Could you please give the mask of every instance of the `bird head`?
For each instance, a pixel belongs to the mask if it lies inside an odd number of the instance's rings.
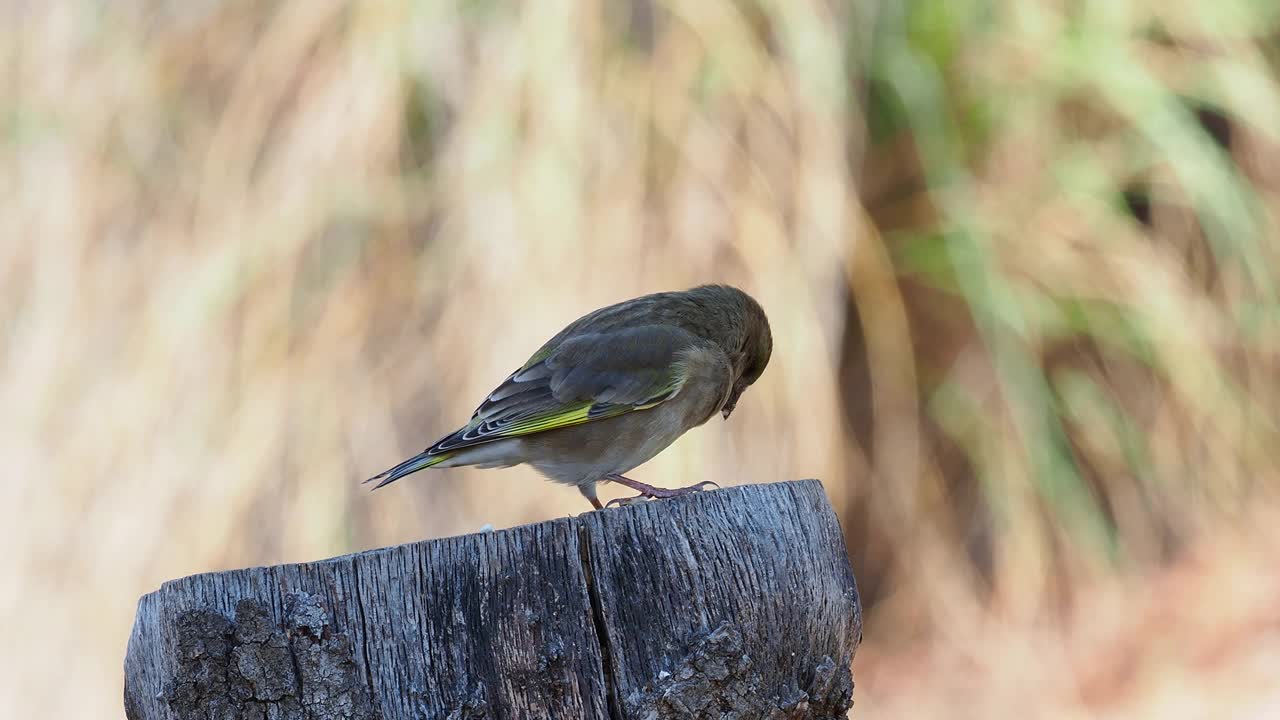
[[[736,350],[730,353],[733,365],[734,380],[728,396],[721,410],[723,417],[727,420],[734,410],[741,395],[760,377],[770,360],[772,349],[772,340],[769,322],[763,310],[753,298],[739,291],[743,301],[740,310],[740,322]]]

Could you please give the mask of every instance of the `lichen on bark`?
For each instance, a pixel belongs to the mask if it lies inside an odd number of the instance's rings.
[[[179,614],[175,621],[179,664],[165,688],[164,699],[180,720],[311,720],[315,719],[372,720],[377,717],[352,654],[352,644],[345,635],[333,632],[327,613],[316,598],[301,592],[287,595],[283,627],[273,619],[267,607],[259,600],[245,599],[237,603],[234,620],[212,609],[193,609]]]
[[[647,685],[627,698],[627,717],[642,720],[830,720],[845,718],[852,703],[853,681],[848,663],[838,664],[827,656],[814,668],[813,677],[806,689],[794,688],[784,695],[766,694],[752,659],[744,650],[742,635],[736,627],[726,622],[695,642],[692,650],[669,670],[664,670]]]

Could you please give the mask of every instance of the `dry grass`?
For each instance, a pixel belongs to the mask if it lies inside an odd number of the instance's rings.
[[[568,318],[605,303],[649,291],[723,280],[744,286],[769,310],[778,347],[772,365],[729,422],[697,430],[639,471],[646,480],[823,478],[848,530],[859,572],[877,600],[858,672],[861,711],[878,716],[1257,716],[1278,700],[1263,671],[1277,660],[1275,536],[1256,529],[1274,517],[1280,449],[1277,302],[1280,162],[1277,12],[1244,0],[1169,8],[1163,2],[945,2],[868,3],[552,2],[518,7],[498,2],[80,2],[10,3],[0,16],[0,447],[9,481],[0,484],[0,623],[0,717],[92,717],[119,714],[122,653],[136,598],[165,579],[207,569],[302,560],[408,540],[533,521],[584,509],[577,492],[541,483],[530,471],[444,471],[368,495],[355,484],[463,421],[479,397]],[[1210,105],[1232,131],[1224,151],[1192,110]],[[1150,210],[1141,224],[1121,199]]]
[[[1171,567],[1128,578],[1113,578],[1081,588],[1088,597],[1066,622],[1049,622],[1004,605],[975,608],[964,602],[938,604],[949,625],[942,641],[900,643],[881,636],[864,648],[853,665],[859,688],[854,717],[895,718],[945,717],[952,718],[1022,717],[1027,718],[1273,718],[1280,709],[1280,692],[1274,680],[1280,657],[1280,581],[1273,564],[1280,545],[1275,512],[1258,517],[1247,539],[1235,533],[1203,542]]]

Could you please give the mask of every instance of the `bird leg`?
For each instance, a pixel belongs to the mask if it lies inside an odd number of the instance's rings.
[[[605,475],[605,480],[616,482],[637,491],[639,495],[629,498],[620,498],[610,501],[605,507],[612,506],[615,502],[621,506],[631,504],[643,499],[661,499],[681,496],[703,491],[705,486],[719,487],[715,482],[705,481],[687,487],[667,489],[653,486],[631,479],[619,474]]]
[[[580,492],[592,505],[595,510],[602,510],[603,507],[597,496],[595,481],[587,484],[579,486]]]

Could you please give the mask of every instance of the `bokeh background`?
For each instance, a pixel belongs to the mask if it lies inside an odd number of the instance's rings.
[[[0,717],[121,717],[122,659],[137,597],[177,575],[312,559],[395,543],[531,522],[585,510],[583,499],[524,470],[427,472],[371,495],[357,484],[461,423],[489,389],[566,322],[595,307],[639,294],[718,280],[742,285],[768,309],[777,345],[771,366],[728,423],[709,422],[634,474],[657,485],[821,477],[841,518],[868,607],[866,642],[855,663],[857,718],[1280,717],[1280,315],[1280,4],[1242,0],[904,0],[893,2],[618,0],[537,3],[285,0],[50,1],[0,3],[0,663]]]

